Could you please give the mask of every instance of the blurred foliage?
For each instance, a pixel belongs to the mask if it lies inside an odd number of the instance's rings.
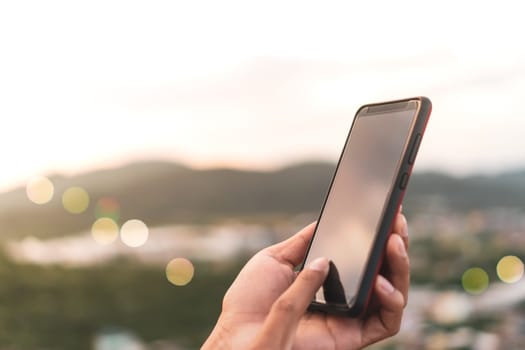
[[[410,254],[412,262],[411,267],[411,282],[416,285],[430,285],[436,290],[455,289],[462,290],[461,279],[463,273],[470,267],[482,267],[489,275],[490,281],[499,281],[496,271],[497,262],[504,256],[508,255],[525,256],[525,247],[516,245],[510,242],[506,245],[499,244],[495,234],[487,232],[475,235],[459,232],[453,237],[444,238],[438,235],[431,235],[411,240]]]
[[[91,349],[94,334],[105,328],[113,326],[131,330],[146,342],[157,340],[173,340],[190,348],[198,348],[211,330],[219,314],[222,298],[241,266],[241,262],[221,267],[204,264],[196,264],[196,274],[191,283],[184,287],[172,286],[166,279],[163,268],[145,265],[128,260],[118,260],[107,264],[85,268],[70,268],[54,266],[21,265],[12,263],[2,254],[0,263],[0,348],[18,349]]]

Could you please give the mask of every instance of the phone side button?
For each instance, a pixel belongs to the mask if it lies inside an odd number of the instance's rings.
[[[399,186],[401,190],[405,190],[406,187],[408,182],[409,177],[408,173],[403,173],[403,174],[400,180],[399,185]]]
[[[414,164],[417,153],[422,137],[423,136],[419,133],[418,133],[415,138],[414,142],[410,151],[408,162],[411,166],[412,165]]]

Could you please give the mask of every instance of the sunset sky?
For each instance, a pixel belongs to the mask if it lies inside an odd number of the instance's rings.
[[[356,109],[364,103],[426,94],[433,101],[434,109],[415,169],[436,169],[459,175],[477,172],[491,173],[525,166],[525,27],[521,2],[447,1],[359,1],[351,2],[261,1],[102,1],[5,1],[0,3],[0,115],[2,121],[0,191],[24,183],[31,175],[57,173],[70,174],[101,167],[116,166],[133,160],[155,158],[181,161],[198,167],[225,166],[266,169],[308,159],[336,160]]]

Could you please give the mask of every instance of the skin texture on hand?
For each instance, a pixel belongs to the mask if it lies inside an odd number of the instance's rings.
[[[408,232],[406,220],[402,214],[398,212],[387,246],[381,275],[377,277],[370,303],[364,316],[357,319],[340,317],[319,313],[306,312],[307,307],[326,277],[328,270],[328,259],[317,259],[297,275],[293,268],[302,262],[315,226],[311,224],[287,240],[258,252],[243,268],[225,295],[221,315],[212,333],[202,348],[205,349],[359,349],[397,333],[400,327],[403,310],[406,305],[409,285]]]

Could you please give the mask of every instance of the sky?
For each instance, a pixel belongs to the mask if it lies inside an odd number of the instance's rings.
[[[2,121],[0,191],[25,183],[32,175],[58,173],[73,174],[100,168],[115,167],[134,160],[157,159],[180,161],[196,167],[230,166],[240,168],[268,169],[309,159],[336,161],[357,108],[366,103],[423,95],[433,100],[433,111],[416,165],[416,171],[438,170],[454,174],[491,173],[525,167],[525,47],[522,36],[525,30],[520,1],[361,1],[263,1],[104,1],[0,1],[0,115]]]

